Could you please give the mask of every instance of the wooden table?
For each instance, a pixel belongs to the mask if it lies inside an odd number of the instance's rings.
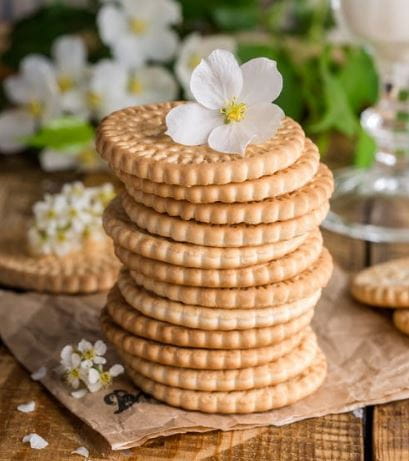
[[[409,461],[409,400],[364,409],[360,412],[326,416],[296,423],[280,428],[270,427],[241,431],[178,435],[148,442],[143,447],[122,452],[111,452],[106,442],[96,433],[70,413],[39,384],[31,380],[28,374],[16,361],[5,346],[0,346],[0,461],[59,461],[82,458],[70,454],[76,447],[85,446],[90,450],[90,457],[93,461],[106,460],[174,460],[181,461],[185,460],[302,461],[324,460],[339,461],[372,460]],[[326,243],[337,261],[351,270],[400,254],[409,254],[409,248],[405,247],[370,245],[332,235],[325,234]],[[15,192],[28,194],[33,200],[45,189],[51,189],[63,180],[72,180],[73,176],[59,175],[45,178],[41,173],[8,163],[8,167],[0,167],[0,218],[11,208],[19,204],[14,200],[2,200],[1,190],[9,183],[20,183]],[[48,440],[50,447],[41,451],[32,450],[20,440],[29,432],[37,432]],[[35,413],[25,414],[16,411],[17,404],[35,399],[37,406]],[[87,177],[86,181],[94,181],[95,177]]]

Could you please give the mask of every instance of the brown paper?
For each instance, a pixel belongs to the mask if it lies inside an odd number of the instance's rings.
[[[367,405],[401,399],[409,397],[409,338],[398,332],[393,326],[390,319],[384,312],[357,304],[349,296],[346,288],[348,275],[337,269],[317,308],[313,324],[321,346],[329,360],[329,373],[324,385],[312,396],[294,405],[282,409],[258,414],[233,416],[211,415],[177,409],[158,402],[142,394],[124,377],[117,378],[111,388],[87,396],[80,400],[73,398],[54,370],[58,363],[59,352],[64,345],[76,342],[83,338],[95,340],[101,336],[98,330],[98,314],[104,302],[104,295],[84,297],[54,296],[35,294],[19,294],[0,290],[0,333],[4,341],[22,364],[32,372],[45,364],[49,370],[42,382],[67,408],[105,437],[114,449],[123,449],[137,446],[152,438],[191,431],[202,432],[216,429],[225,430],[241,429],[267,425],[281,425],[311,417],[343,412]],[[111,350],[108,357],[111,364],[116,360],[115,353]]]

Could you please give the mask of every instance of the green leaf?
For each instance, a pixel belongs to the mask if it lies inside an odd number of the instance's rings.
[[[339,73],[339,80],[345,91],[352,109],[357,112],[370,105],[376,102],[378,95],[378,76],[372,59],[363,49],[357,48],[350,48],[346,53],[346,62],[341,69]]]
[[[362,128],[361,128],[358,134],[358,138],[357,143],[355,154],[354,163],[357,167],[365,168],[371,166],[374,160],[375,156],[376,148],[376,144],[373,138]]]
[[[221,29],[227,31],[247,29],[251,29],[257,26],[259,21],[259,7],[254,3],[248,5],[222,6],[214,9],[212,16],[217,26]]]
[[[320,61],[320,68],[323,87],[322,89],[324,101],[326,107],[323,115],[321,119],[310,126],[311,132],[319,133],[330,129],[334,129],[348,136],[354,135],[357,131],[359,127],[358,120],[351,107],[346,93],[342,85],[337,77],[329,71],[327,57],[323,56]]]
[[[64,117],[62,118],[56,119],[43,126],[40,131],[26,139],[27,145],[34,147],[41,148],[45,147],[59,150],[63,150],[85,145],[91,142],[95,135],[94,129],[89,123],[75,117]]]

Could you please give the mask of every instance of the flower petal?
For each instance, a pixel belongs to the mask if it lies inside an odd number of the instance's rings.
[[[88,392],[86,388],[85,390],[84,388],[76,391],[71,392],[71,396],[74,398],[79,399],[83,398]]]
[[[95,368],[91,368],[88,372],[88,380],[89,384],[95,384],[99,381],[100,375],[100,374]]]
[[[177,85],[172,75],[165,67],[155,66],[151,66],[147,67],[144,67],[133,73],[133,78],[140,83],[140,92],[136,94],[130,94],[133,103],[137,105],[147,104],[173,100],[176,98],[178,89]]]
[[[137,37],[130,35],[124,35],[116,40],[112,45],[112,52],[116,60],[122,65],[128,68],[136,68],[144,64],[146,57],[146,51],[143,47],[141,41]]]
[[[30,375],[32,376],[30,376],[32,380],[37,381],[42,379],[46,376],[47,372],[47,369],[44,365],[37,370]]]
[[[94,348],[97,354],[99,355],[103,355],[106,353],[107,349],[107,345],[101,340],[97,340],[94,345]]]
[[[29,413],[34,411],[36,407],[36,403],[33,401],[29,401],[31,402],[24,403],[17,406],[17,410],[24,413]]]
[[[244,154],[246,148],[254,136],[255,135],[241,128],[240,123],[231,123],[219,126],[212,131],[209,136],[208,143],[211,148],[216,151],[231,154]]]
[[[35,129],[35,123],[32,117],[27,112],[17,109],[14,109],[3,112],[0,116],[0,153],[13,153],[19,151],[25,146],[25,142],[24,138],[34,133]]]
[[[69,35],[64,35],[56,39],[52,46],[52,54],[53,58],[56,63],[59,73],[61,73],[79,78],[84,72],[86,64],[86,49],[83,41],[79,36]]]
[[[85,447],[81,446],[72,451],[71,454],[76,454],[85,458],[88,458],[89,456],[89,450]]]
[[[174,57],[178,47],[179,41],[178,35],[173,30],[160,27],[153,27],[148,35],[145,36],[142,40],[142,45],[146,53],[147,57],[157,61],[167,61]]]
[[[30,443],[30,447],[33,449],[42,449],[48,446],[48,442],[43,438],[34,432],[23,437],[22,441],[24,442],[22,443]]]
[[[103,42],[107,44],[113,44],[122,36],[126,33],[127,27],[127,21],[126,17],[120,9],[115,6],[111,5],[106,5],[99,10],[97,17],[97,22],[100,36]]]
[[[211,132],[208,142],[210,147],[217,151],[227,153],[237,153],[244,154],[248,144],[253,143],[261,143],[273,136],[281,121],[283,116],[283,111],[278,106],[268,103],[248,107],[244,119],[240,122],[234,122],[217,127]]]
[[[93,348],[92,344],[91,342],[84,339],[82,339],[78,344],[78,349],[80,352],[84,352],[89,350]]]
[[[112,377],[116,377],[123,373],[124,373],[124,368],[123,366],[119,364],[115,364],[109,369],[109,373]]]
[[[277,105],[269,103],[264,103],[248,107],[244,119],[240,123],[242,129],[255,134],[251,142],[251,143],[256,144],[265,142],[273,136],[278,128],[284,116],[283,110]]]
[[[176,107],[169,112],[166,117],[167,133],[175,142],[186,145],[198,145],[206,143],[209,135],[214,128],[223,124],[223,119],[221,115],[218,111],[207,109],[196,103],[188,103]]]
[[[60,356],[61,360],[67,363],[69,363],[71,360],[72,355],[73,351],[73,347],[70,345],[65,345],[61,351]],[[41,202],[38,202],[38,205],[41,205]]]
[[[190,84],[191,92],[197,101],[209,109],[220,109],[233,98],[239,96],[242,90],[243,80],[242,72],[233,54],[228,51],[219,49],[212,52],[207,58],[203,59],[197,67],[193,71]]]
[[[190,80],[192,72],[198,63],[197,61],[208,56],[213,51],[218,48],[234,52],[235,46],[235,42],[232,37],[225,35],[218,35],[202,36],[194,31],[186,37],[180,47],[178,57],[175,66],[175,72],[184,89],[186,98],[193,99],[190,89]]]
[[[40,164],[42,169],[47,172],[56,171],[62,171],[72,169],[77,166],[77,162],[75,157],[71,153],[67,153],[50,149],[45,149],[40,153],[39,158]]]
[[[281,75],[277,68],[276,62],[270,59],[264,58],[256,58],[244,63],[241,67],[243,78],[243,85],[239,100],[249,105],[260,103],[269,103],[275,100],[281,92],[283,84],[282,76]]]

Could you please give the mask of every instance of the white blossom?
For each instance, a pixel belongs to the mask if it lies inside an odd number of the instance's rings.
[[[33,254],[38,254],[63,256],[73,251],[77,251],[81,249],[86,239],[98,240],[105,238],[102,226],[102,212],[114,195],[114,187],[110,184],[105,184],[101,186],[86,188],[80,181],[72,184],[66,184],[60,194],[46,194],[43,200],[36,203],[33,207],[34,221],[28,231],[27,237],[30,248]]]
[[[22,60],[18,74],[7,78],[4,82],[4,88],[6,95],[16,108],[4,111],[0,116],[0,151],[12,153],[22,149],[25,144],[25,139],[28,135],[33,134],[38,127],[57,116],[61,113],[59,93],[56,79],[51,65],[47,58],[38,55],[30,55]]]
[[[180,5],[174,0],[120,0],[117,4],[105,4],[99,12],[97,19],[100,35],[104,43],[111,47],[114,56],[127,66],[134,67],[142,66],[147,60],[166,61],[172,58],[176,51],[178,43],[178,36],[169,26],[179,23],[181,19],[181,12]]]
[[[96,341],[94,345],[90,342],[83,339],[78,345],[78,350],[81,354],[81,367],[86,368],[90,368],[94,365],[102,365],[106,363],[106,359],[103,357],[106,352],[107,348],[106,344],[100,340]]]
[[[186,96],[190,99],[194,98],[190,90],[190,81],[193,70],[195,69],[202,59],[207,57],[211,52],[217,49],[223,49],[234,53],[236,46],[235,40],[231,37],[226,35],[216,35],[202,36],[197,33],[190,33],[183,41],[179,49],[178,56],[175,65],[175,72],[179,80],[182,85]]]
[[[71,345],[66,345],[62,350],[60,356],[60,361],[64,374],[65,380],[69,383],[72,388],[77,389],[79,388],[83,371],[82,372],[81,365],[81,357],[74,349]]]
[[[43,438],[37,434],[35,433],[30,433],[23,437],[22,441],[24,442],[22,443],[29,443],[31,448],[34,449],[42,449],[48,446],[48,442]]]
[[[166,117],[167,133],[175,142],[187,145],[207,144],[213,149],[220,152],[244,154],[246,148],[249,143],[261,143],[273,136],[280,124],[284,114],[280,107],[271,103],[280,94],[282,87],[282,78],[277,69],[275,61],[265,58],[253,59],[240,66],[232,53],[225,50],[215,50],[194,69],[190,84],[191,91],[197,102],[180,105],[170,111]]]
[[[147,66],[134,70],[130,69],[128,75],[127,89],[126,87],[128,105],[140,105],[170,101],[175,99],[178,91],[178,87],[174,78],[170,72],[165,67],[157,66]]]
[[[118,376],[124,372],[123,366],[119,364],[115,364],[107,371],[101,371],[91,367],[88,371],[86,382],[87,387],[90,392],[96,392],[105,387],[111,384],[113,378]]]
[[[53,43],[51,52],[53,60],[52,64],[60,94],[62,109],[69,113],[79,115],[86,114],[85,93],[87,72],[88,68],[87,61],[87,52],[83,41],[80,37],[72,35],[64,35],[57,38]]]
[[[127,97],[126,90],[128,82],[128,73],[126,68],[118,62],[111,60],[105,59],[98,62],[91,70],[86,97],[87,109],[90,115],[98,119],[100,119],[112,112],[127,106]]]

